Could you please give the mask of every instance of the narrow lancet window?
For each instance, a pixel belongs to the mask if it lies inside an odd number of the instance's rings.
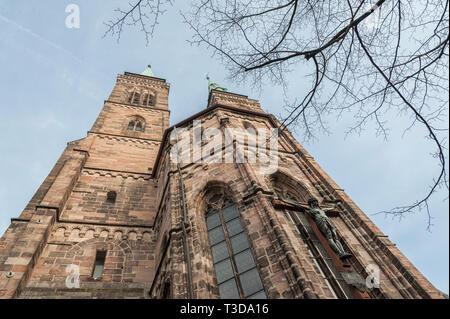
[[[104,266],[106,257],[106,251],[97,251],[94,266],[93,273],[92,277],[95,279],[98,279],[102,277],[103,273]]]

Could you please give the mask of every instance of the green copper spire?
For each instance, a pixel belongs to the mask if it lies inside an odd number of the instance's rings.
[[[208,88],[209,92],[214,89],[214,90],[223,91],[227,91],[227,89],[222,87],[215,83],[211,81],[208,75],[207,74],[206,78],[208,81]]]
[[[142,72],[141,75],[152,77],[154,77],[154,75],[151,69],[151,65],[149,64],[145,71]]]

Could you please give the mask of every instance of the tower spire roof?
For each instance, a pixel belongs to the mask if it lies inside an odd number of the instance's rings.
[[[154,75],[151,68],[151,65],[149,64],[146,69],[147,70],[145,70],[140,74],[142,75],[152,77],[154,77]]]

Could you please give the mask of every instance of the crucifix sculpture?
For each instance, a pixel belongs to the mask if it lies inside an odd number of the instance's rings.
[[[317,198],[310,198],[308,201],[308,206],[303,205],[300,203],[291,200],[287,200],[281,199],[281,201],[293,206],[298,210],[308,214],[314,221],[321,232],[326,238],[330,246],[338,255],[341,260],[347,259],[353,256],[352,254],[345,252],[343,247],[338,238],[336,228],[332,221],[326,214],[327,210],[328,211],[334,210],[334,208],[320,208]]]

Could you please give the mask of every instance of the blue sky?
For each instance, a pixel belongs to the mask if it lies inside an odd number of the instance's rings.
[[[177,7],[165,14],[150,45],[146,47],[144,36],[135,29],[124,33],[120,44],[112,37],[102,38],[105,28],[103,23],[112,17],[112,11],[125,1],[101,1],[22,0],[14,1],[0,0],[0,68],[2,72],[0,91],[0,128],[3,136],[0,140],[0,234],[6,230],[12,217],[18,216],[51,169],[68,141],[84,137],[96,118],[115,83],[116,75],[125,71],[140,73],[151,62],[155,76],[167,79],[171,84],[169,104],[173,124],[205,108],[207,101],[206,73],[216,82],[232,91],[260,100],[263,109],[274,114],[280,113],[284,98],[281,88],[265,85],[262,92],[256,91],[249,85],[239,85],[228,80],[226,70],[206,49],[188,45],[186,41],[192,35],[182,22]],[[344,133],[351,123],[346,117],[337,122],[332,118],[328,119],[333,134],[318,136],[317,141],[308,143],[299,140],[328,174],[343,188],[356,203],[436,287],[447,293],[449,285],[449,232],[448,201],[443,200],[449,195],[442,191],[436,195],[431,206],[434,225],[431,232],[426,231],[426,217],[424,213],[409,215],[401,221],[373,213],[411,202],[426,193],[432,176],[438,172],[437,162],[430,157],[431,145],[424,140],[425,132],[418,128],[401,138],[402,131],[395,128],[404,124],[405,119],[392,119],[392,134],[388,142],[376,137],[375,131],[368,128],[363,134],[345,137]],[[80,29],[65,28],[65,7],[71,3],[78,4],[81,14]],[[308,88],[308,79],[302,76],[302,69],[298,68],[289,77],[291,91]]]

